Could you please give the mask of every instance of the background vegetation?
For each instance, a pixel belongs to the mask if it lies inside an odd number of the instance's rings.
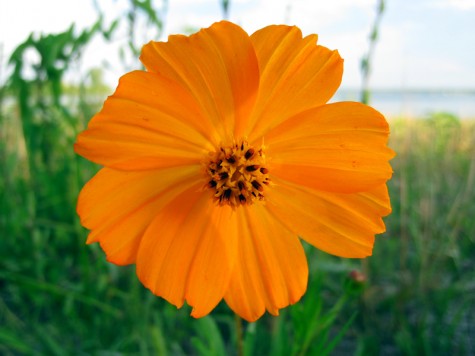
[[[136,24],[142,19],[159,32],[162,22],[149,1],[131,0],[129,14],[105,27],[99,10],[97,24],[78,34],[73,27],[60,34],[31,35],[10,57],[11,74],[0,90],[0,337],[0,355],[27,354],[63,355],[68,354],[127,355],[234,355],[240,338],[233,314],[222,304],[208,317],[197,320],[189,317],[189,307],[178,310],[145,290],[136,278],[134,266],[118,267],[107,263],[98,245],[85,246],[86,231],[80,226],[75,212],[76,198],[83,185],[99,168],[75,155],[71,147],[76,137],[112,90],[102,83],[100,72],[96,68],[74,85],[65,84],[64,75],[80,60],[81,52],[94,36],[113,37],[117,26],[129,26],[129,52],[136,53]],[[378,237],[373,257],[363,261],[338,259],[307,247],[310,270],[309,290],[301,302],[284,310],[279,318],[267,316],[256,323],[242,325],[242,347],[245,355],[348,355],[475,355],[475,218],[475,121],[462,121],[447,113],[435,113],[425,118],[392,120],[391,146],[399,154],[392,162],[395,173],[389,184],[394,212],[385,220],[389,231]],[[33,47],[42,60],[26,75],[25,52]]]

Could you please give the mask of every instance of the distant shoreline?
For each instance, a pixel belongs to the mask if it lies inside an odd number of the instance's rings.
[[[463,120],[475,118],[475,89],[455,89],[451,88],[441,89],[417,89],[414,88],[405,90],[391,89],[376,89],[370,92],[370,105],[383,113],[386,117],[400,117],[423,118],[428,117],[435,113],[443,112],[452,114]],[[331,102],[344,101],[359,101],[360,97],[360,90],[354,88],[350,89],[341,88],[332,99]]]
[[[403,118],[422,119],[430,117],[436,113],[444,113],[451,114],[462,120],[471,120],[475,119],[475,89],[458,88],[432,89],[434,88],[425,89],[421,88],[401,89],[382,88],[371,91],[369,105],[375,108],[388,118]],[[360,98],[360,90],[355,88],[340,88],[330,102],[351,101],[359,102]],[[2,99],[3,109],[5,110],[14,104],[15,98],[7,94]],[[102,102],[108,94],[90,93],[89,99],[95,98],[97,102]],[[65,98],[75,97],[74,92],[65,95]]]
[[[399,94],[403,93],[410,94],[452,94],[459,95],[457,94],[468,95],[475,95],[475,88],[373,88],[369,91],[373,94],[379,94],[383,93],[386,94]],[[337,91],[337,94],[355,94],[360,95],[362,89],[358,88],[351,87],[347,88],[343,87]]]

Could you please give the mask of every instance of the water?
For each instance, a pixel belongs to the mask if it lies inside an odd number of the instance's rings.
[[[370,104],[388,118],[424,118],[428,116],[432,113],[442,112],[454,114],[459,118],[463,120],[470,119],[475,119],[475,90],[457,91],[442,90],[440,91],[414,91],[380,90],[371,92]],[[344,89],[340,89],[330,102],[343,101],[359,101],[360,95],[359,90]],[[4,97],[4,107],[9,107],[14,104],[15,100],[11,97]],[[102,98],[93,96],[95,101],[100,101],[105,99],[105,94]]]
[[[416,118],[423,118],[435,112],[444,112],[453,114],[462,119],[475,119],[475,90],[453,91],[446,90],[434,91],[423,90],[419,91],[414,91],[381,90],[379,91],[373,91],[370,98],[370,104],[389,118],[401,117]],[[340,89],[332,101],[342,101],[346,100],[359,101],[359,92],[355,90]]]

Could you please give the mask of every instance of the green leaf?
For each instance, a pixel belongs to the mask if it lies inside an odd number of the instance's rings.
[[[34,354],[34,350],[26,344],[24,338],[1,326],[0,331],[0,350],[5,348],[9,351],[22,353],[25,354]]]
[[[195,320],[195,330],[198,336],[192,338],[191,342],[199,354],[205,356],[218,356],[225,355],[226,353],[225,343],[220,332],[218,327],[213,317],[209,316],[202,318]]]

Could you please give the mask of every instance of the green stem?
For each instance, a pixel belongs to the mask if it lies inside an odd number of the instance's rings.
[[[223,18],[224,20],[228,20],[229,18],[229,0],[222,0],[221,3],[222,8],[223,12]]]
[[[238,356],[242,356],[244,355],[243,346],[243,332],[242,321],[238,314],[235,314],[235,321],[237,345],[237,354]]]
[[[374,54],[376,43],[378,39],[379,35],[379,30],[381,21],[385,8],[385,0],[378,0],[377,11],[376,15],[370,35],[370,40],[368,52],[366,54],[362,59],[361,63],[362,79],[361,99],[359,100],[364,104],[368,104],[370,99],[369,83],[369,79],[371,70],[372,60]]]

